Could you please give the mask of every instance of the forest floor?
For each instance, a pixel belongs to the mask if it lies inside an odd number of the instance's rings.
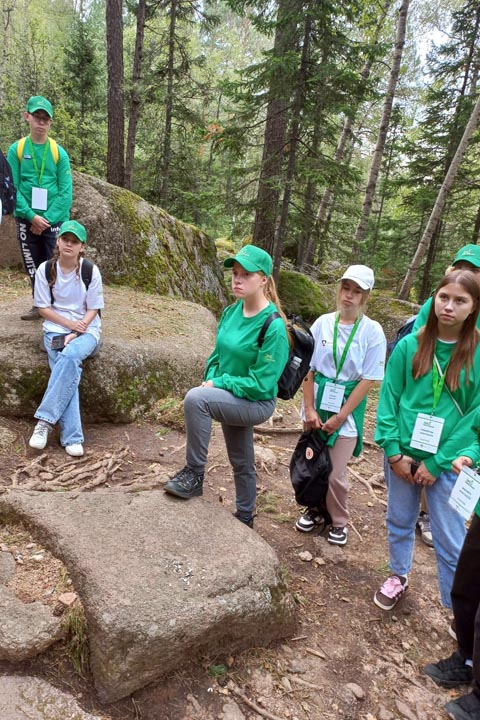
[[[388,555],[385,522],[386,491],[383,484],[382,457],[372,440],[377,393],[372,393],[367,410],[365,447],[361,456],[349,465],[351,522],[347,546],[338,551],[340,562],[321,560],[314,533],[302,534],[293,529],[300,510],[294,500],[288,470],[290,456],[300,433],[299,400],[278,403],[278,422],[256,434],[256,445],[271,449],[276,457],[276,467],[263,462],[258,469],[258,512],[254,530],[277,551],[296,601],[298,625],[295,636],[268,648],[256,648],[226,657],[205,657],[171,675],[166,681],[150,686],[113,705],[102,705],[97,699],[88,669],[78,672],[86,650],[81,611],[67,611],[71,629],[76,631],[70,640],[57,644],[38,658],[16,667],[0,662],[0,672],[18,672],[37,675],[73,694],[84,709],[104,720],[340,720],[438,720],[448,718],[442,707],[456,692],[440,689],[420,672],[424,664],[451,655],[456,645],[447,633],[451,617],[439,603],[434,552],[417,538],[409,591],[392,613],[383,612],[373,604],[373,594],[388,573]],[[142,478],[171,473],[183,465],[185,441],[179,422],[182,416],[180,403],[166,399],[147,420],[129,425],[86,425],[85,446],[88,461],[103,461],[112,451],[122,456],[122,465],[109,484],[137,482]],[[74,590],[66,569],[19,526],[0,526],[0,546],[13,551],[18,560],[16,577],[9,584],[23,601],[39,600],[58,608],[58,594]],[[0,418],[0,486],[10,486],[15,470],[32,462],[36,453],[27,447],[34,422]],[[204,498],[233,508],[233,483],[220,428],[214,426]],[[23,274],[1,271],[0,286],[4,299],[28,295],[28,282]],[[52,441],[48,447],[49,463],[65,463],[64,451]],[[313,558],[309,561],[300,557],[306,550]]]
[[[258,720],[262,718],[296,720],[346,719],[385,720],[400,718],[430,720],[447,717],[441,707],[456,693],[442,690],[420,673],[424,663],[452,654],[455,644],[448,635],[449,615],[439,604],[434,553],[418,539],[409,591],[391,614],[381,611],[372,603],[373,594],[388,572],[385,520],[386,491],[382,483],[382,458],[372,441],[375,401],[372,397],[367,412],[366,444],[362,456],[350,464],[350,523],[348,545],[340,551],[340,562],[318,560],[314,534],[301,534],[293,529],[299,510],[293,498],[287,465],[301,428],[297,401],[279,402],[277,422],[256,435],[256,443],[273,451],[279,464],[272,470],[266,462],[258,470],[258,513],[254,529],[276,550],[287,573],[289,586],[297,602],[298,626],[295,636],[269,648],[257,648],[227,657],[205,657],[170,676],[166,681],[144,688],[125,700],[106,706],[98,703],[88,671],[77,673],[72,658],[78,660],[82,644],[60,643],[39,658],[21,665],[20,672],[39,675],[75,695],[83,708],[105,720]],[[183,464],[185,439],[183,433],[154,422],[125,425],[87,425],[85,445],[89,458],[100,460],[113,451],[124,452],[124,463],[110,484],[134,481],[157,470],[171,472]],[[0,540],[23,559],[10,585],[25,602],[38,599],[55,607],[59,593],[74,590],[65,568],[20,527],[0,527]],[[233,508],[233,484],[220,428],[214,427],[204,497]],[[35,453],[26,446],[33,423],[3,418],[0,425],[15,441],[0,453],[3,486],[9,486],[15,469],[34,460]],[[58,445],[48,449],[53,462],[64,462],[64,453]],[[303,561],[299,554],[309,550],[313,560]],[[0,662],[0,671],[19,670]]]

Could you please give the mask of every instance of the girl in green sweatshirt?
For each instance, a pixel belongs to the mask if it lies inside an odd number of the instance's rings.
[[[391,610],[408,588],[408,573],[411,566],[421,490],[425,486],[430,515],[441,599],[445,607],[451,607],[450,594],[456,565],[465,534],[465,525],[460,515],[447,504],[455,479],[452,464],[460,449],[474,441],[473,420],[480,395],[480,346],[476,324],[480,303],[480,287],[472,271],[459,270],[445,275],[436,290],[425,327],[421,330],[402,339],[397,346],[389,361],[379,400],[375,440],[384,449],[388,462],[386,477],[388,488],[387,522],[391,575],[374,595],[374,603],[383,610]]]

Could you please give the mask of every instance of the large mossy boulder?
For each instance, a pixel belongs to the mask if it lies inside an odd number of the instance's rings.
[[[117,283],[168,296],[175,296],[203,305],[218,315],[227,301],[223,272],[217,259],[214,241],[194,226],[181,222],[161,209],[148,203],[133,193],[96,178],[77,172],[73,172],[73,202],[71,216],[85,225],[88,232],[88,256],[99,264],[105,284]],[[16,246],[15,223],[11,220],[0,230],[0,266],[11,266],[16,252],[21,260]]]

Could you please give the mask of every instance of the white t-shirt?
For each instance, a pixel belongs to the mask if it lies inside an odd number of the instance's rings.
[[[89,286],[88,292],[81,278],[81,266],[78,275],[76,269],[64,274],[57,261],[57,275],[53,290],[54,301],[52,305],[50,289],[46,279],[45,270],[46,263],[42,263],[36,271],[34,291],[34,306],[41,308],[52,308],[60,315],[72,321],[77,321],[83,318],[87,310],[104,308],[102,281],[98,266],[93,265],[92,278]],[[97,314],[88,327],[87,332],[92,333],[99,342],[101,331],[101,318]],[[61,334],[66,333],[66,328],[49,320],[44,320],[43,331]],[[83,263],[82,257],[79,264]]]
[[[384,371],[386,351],[386,339],[380,324],[364,315],[359,324],[338,377],[339,381],[366,380],[382,380],[384,376]],[[319,372],[323,375],[334,380],[336,376],[336,369],[333,357],[333,337],[336,312],[320,316],[310,328],[315,340],[315,346],[310,365],[312,371]],[[339,323],[338,327],[337,350],[337,361],[339,364],[345,346],[353,328],[353,324],[349,325]],[[340,436],[355,437],[358,433],[352,415],[350,414],[340,429]],[[314,386],[315,404],[318,388],[316,382]]]

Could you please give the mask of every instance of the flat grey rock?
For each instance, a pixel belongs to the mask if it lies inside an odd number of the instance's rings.
[[[12,662],[19,662],[39,654],[61,638],[64,634],[60,620],[52,615],[50,608],[38,602],[30,603],[23,603],[6,587],[0,586],[0,660],[6,660]]]
[[[258,646],[291,634],[294,629],[294,602],[281,581],[278,559],[273,549],[255,533],[222,508],[199,498],[184,502],[156,490],[137,494],[108,491],[89,493],[48,493],[14,490],[0,496],[0,512],[14,513],[29,527],[43,545],[64,562],[84,606],[89,636],[91,669],[100,698],[111,703],[206,653],[231,653],[252,645]]]
[[[45,681],[35,677],[14,675],[0,675],[0,720],[101,720],[100,716],[95,716],[83,711],[73,697],[56,688]]]
[[[10,579],[14,577],[16,570],[16,565],[15,560],[13,556],[10,552],[0,552],[0,585],[6,585]]]

